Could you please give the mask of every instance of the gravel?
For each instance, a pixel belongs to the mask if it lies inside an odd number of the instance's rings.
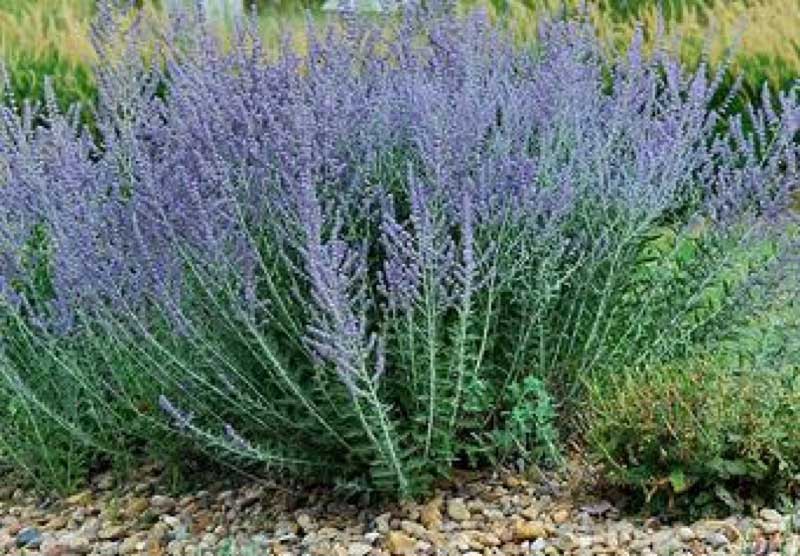
[[[425,500],[378,507],[344,503],[325,490],[299,491],[260,481],[235,486],[212,484],[205,490],[175,497],[163,488],[158,466],[144,468],[130,485],[116,485],[108,474],[96,477],[91,488],[49,505],[21,489],[0,489],[0,555],[82,556],[87,555],[187,556],[214,555],[402,556],[425,555],[458,556],[601,556],[666,556],[799,554],[800,538],[791,528],[798,518],[764,507],[755,518],[734,517],[663,526],[656,521],[626,517],[609,501],[575,493],[567,483],[549,480],[534,481],[512,474],[463,474]]]

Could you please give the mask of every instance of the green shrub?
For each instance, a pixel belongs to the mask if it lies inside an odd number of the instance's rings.
[[[96,117],[106,143],[98,150],[60,114],[45,114],[47,125],[34,129],[32,120],[2,107],[0,175],[6,201],[0,207],[0,314],[5,319],[0,337],[0,431],[12,426],[4,451],[53,487],[74,483],[56,472],[147,450],[165,456],[188,445],[226,464],[403,496],[421,495],[456,466],[519,458],[559,460],[555,415],[572,421],[585,392],[614,387],[619,370],[658,368],[722,347],[731,332],[751,319],[762,289],[783,281],[782,220],[792,176],[800,98],[782,95],[780,116],[764,113],[749,136],[735,118],[724,135],[709,104],[716,94],[703,73],[685,74],[677,61],[655,65],[634,45],[624,61],[609,59],[590,28],[562,21],[542,27],[539,52],[518,49],[482,19],[424,12],[405,21],[393,38],[372,19],[311,34],[306,58],[289,48],[270,61],[250,34],[226,51],[192,19],[177,21],[163,50],[165,64],[151,63],[150,43],[132,28],[128,43],[140,47],[124,56],[103,56],[103,103]],[[50,459],[41,462],[41,447],[49,434],[73,438]]]
[[[586,378],[587,396],[582,417],[587,450],[604,465],[612,482],[617,485],[637,490],[653,506],[696,511],[715,508],[717,504],[737,505],[741,494],[756,492],[765,499],[774,499],[800,471],[800,431],[796,426],[800,413],[800,316],[800,299],[790,278],[785,287],[758,292],[749,302],[761,307],[748,318],[737,322],[720,341],[704,350],[668,361],[625,368],[611,373],[595,374]],[[746,279],[750,269],[767,264],[777,245],[773,242],[756,241],[744,247],[716,245],[716,240],[703,229],[681,238],[668,230],[652,242],[645,273],[664,277],[665,284],[691,283],[691,270],[709,249],[722,249],[729,254],[730,264],[713,280],[707,281],[694,307],[702,321],[708,311],[717,311],[728,292]],[[789,225],[784,233],[787,240],[797,236],[796,227]],[[685,293],[675,288],[664,292],[664,296],[681,296]],[[787,263],[783,270],[791,278],[798,271]]]
[[[658,505],[674,503],[676,496],[684,495],[679,506],[685,510],[687,504],[698,510],[698,493],[715,493],[723,502],[730,503],[742,489],[756,489],[767,498],[773,498],[786,484],[786,479],[800,471],[800,429],[796,426],[800,415],[800,369],[790,368],[756,372],[746,369],[724,368],[712,361],[688,361],[667,366],[622,371],[592,390],[586,437],[589,449],[603,461],[613,482],[620,485],[639,488],[646,500]]]

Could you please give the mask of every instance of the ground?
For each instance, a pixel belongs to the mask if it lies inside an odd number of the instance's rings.
[[[183,556],[203,554],[225,556],[299,555],[328,556],[451,555],[468,556],[533,555],[695,556],[703,554],[797,554],[800,537],[792,532],[800,518],[764,508],[754,517],[731,516],[721,520],[705,520],[690,524],[660,524],[658,519],[623,515],[613,501],[592,496],[591,487],[575,488],[575,471],[559,475],[501,472],[490,474],[461,474],[426,500],[415,503],[381,504],[361,502],[343,503],[341,494],[322,489],[302,489],[261,480],[209,483],[206,489],[179,495],[167,495],[165,475],[157,466],[147,466],[129,483],[117,484],[109,474],[99,474],[89,488],[65,499],[43,499],[17,487],[0,487],[0,553],[6,555],[40,554],[44,556],[101,555]]]

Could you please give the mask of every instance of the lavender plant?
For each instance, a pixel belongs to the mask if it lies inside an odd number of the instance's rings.
[[[4,324],[0,355],[0,427],[18,426],[9,407],[23,399],[34,429],[42,423],[75,442],[80,461],[188,447],[219,461],[314,479],[356,481],[382,492],[413,496],[458,465],[503,461],[519,455],[544,454],[557,461],[555,411],[569,423],[586,378],[709,350],[750,313],[755,295],[774,279],[791,242],[775,223],[792,217],[786,208],[797,179],[798,90],[789,91],[749,114],[754,134],[734,119],[725,134],[718,133],[721,113],[709,108],[719,82],[702,70],[690,75],[664,54],[647,59],[635,41],[626,60],[606,59],[591,29],[575,22],[545,24],[536,50],[519,50],[478,13],[466,19],[423,8],[401,15],[388,34],[377,22],[350,17],[323,28],[309,27],[307,52],[299,54],[288,45],[276,60],[265,57],[254,24],[242,21],[229,48],[219,42],[200,13],[177,14],[165,35],[153,35],[137,22],[125,27],[126,40],[117,42],[114,12],[101,10],[96,28],[99,144],[80,127],[78,113],[61,114],[55,104],[3,109],[0,138],[0,312]],[[23,447],[33,436],[6,435],[9,453],[37,474],[47,472]],[[750,241],[775,245],[742,263]],[[77,408],[58,395],[70,391]]]

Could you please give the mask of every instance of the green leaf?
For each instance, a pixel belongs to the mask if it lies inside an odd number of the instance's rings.
[[[687,477],[683,471],[678,469],[671,472],[669,476],[669,481],[672,488],[675,493],[678,494],[685,492],[691,484]]]

